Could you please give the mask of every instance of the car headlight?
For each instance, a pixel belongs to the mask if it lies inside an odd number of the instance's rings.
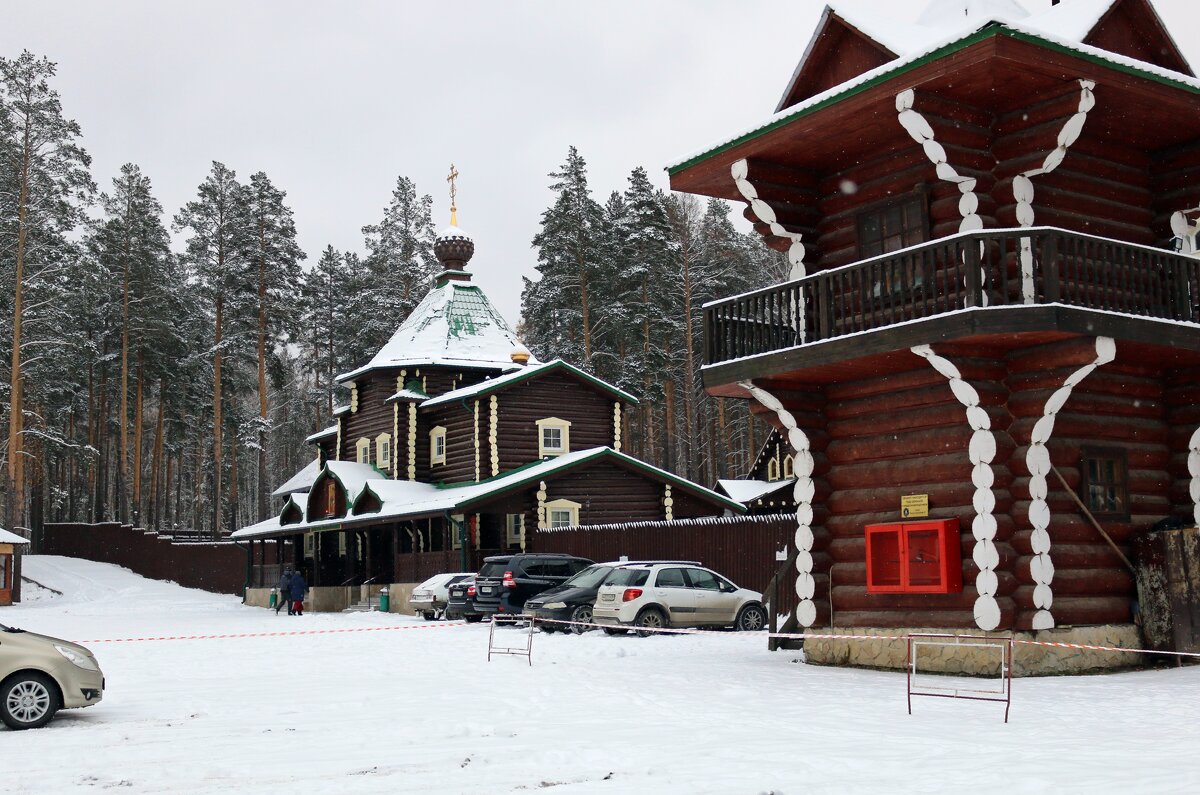
[[[99,671],[98,667],[94,659],[73,649],[55,644],[54,647],[63,657],[79,668],[90,671]]]
[[[542,605],[542,609],[563,609],[567,606],[565,602],[553,602],[551,603],[546,603]]]

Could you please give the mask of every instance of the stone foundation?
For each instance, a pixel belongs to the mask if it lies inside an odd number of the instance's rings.
[[[1144,648],[1138,628],[1131,624],[1055,628],[1041,631],[996,632],[930,628],[893,629],[855,628],[851,630],[809,629],[804,644],[805,659],[807,663],[901,670],[905,668],[907,645],[903,638],[909,633],[938,633],[1006,638],[1011,634],[1014,639],[1073,643],[1131,648]],[[1013,656],[1013,676],[1037,676],[1094,673],[1143,666],[1146,655],[1138,654],[1015,644]],[[928,672],[993,676],[998,674],[998,651],[967,646],[922,646],[919,652],[918,669]],[[811,637],[828,634],[884,635],[897,640],[867,639],[825,639]]]

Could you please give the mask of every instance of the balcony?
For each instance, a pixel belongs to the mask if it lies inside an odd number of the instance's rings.
[[[1200,259],[1169,251],[1047,227],[962,233],[705,305],[706,383],[712,385],[754,375],[752,368],[728,364],[751,357],[785,351],[800,353],[808,346],[870,332],[902,328],[972,310],[1009,310],[1009,315],[1031,307],[1066,308],[1105,313],[1114,318],[1200,323]],[[1040,316],[1027,315],[1024,322],[989,324],[991,330],[1013,332],[1037,330]],[[898,333],[892,343],[893,350],[917,343]],[[947,338],[944,328],[939,337],[920,339],[925,343]],[[803,361],[801,356],[789,356],[792,366]],[[1023,274],[1022,261],[1031,263]]]

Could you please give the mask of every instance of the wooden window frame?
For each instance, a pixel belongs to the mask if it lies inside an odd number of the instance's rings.
[[[506,540],[506,546],[510,548],[519,547],[521,542],[521,532],[524,527],[524,514],[506,514],[505,518]]]
[[[539,459],[567,454],[571,451],[570,442],[570,432],[571,422],[555,417],[549,417],[536,421],[538,440]],[[545,433],[547,429],[556,429],[560,431],[561,441],[561,446],[557,448],[547,447],[545,443]]]
[[[553,529],[557,527],[570,527],[579,525],[579,514],[582,504],[569,500],[561,499],[545,503],[547,525],[549,529]],[[568,524],[555,524],[554,518],[555,513],[568,513]]]
[[[883,222],[886,212],[894,208],[900,208],[902,213],[900,236],[902,249],[930,241],[929,195],[927,187],[923,184],[908,192],[878,201],[863,207],[855,212],[856,246],[859,261],[887,254],[899,249],[882,249],[883,243],[889,236],[882,233]],[[872,216],[879,217],[881,230],[878,240],[881,251],[866,251],[864,226]],[[915,204],[919,214],[919,227],[914,231],[921,236],[919,240],[909,241],[905,239],[912,230],[904,226],[903,208],[910,203]]]
[[[1129,475],[1127,451],[1120,447],[1098,446],[1083,446],[1080,450],[1080,470],[1079,497],[1095,518],[1126,522],[1130,521],[1129,494]],[[1118,466],[1114,483],[1094,482],[1091,475],[1091,463],[1096,461],[1113,461]],[[1104,510],[1097,507],[1092,498],[1093,486],[1101,488],[1115,488],[1118,502],[1118,510]]]
[[[376,458],[379,468],[386,470],[390,469],[392,464],[391,435],[385,432],[378,435],[375,439],[375,450]]]
[[[366,437],[360,437],[356,442],[355,446],[356,452],[356,462],[368,464],[372,463],[371,460],[371,440]]]
[[[430,430],[430,465],[445,465],[447,457],[446,455],[448,446],[447,433],[447,429],[442,426],[436,426]],[[438,451],[438,443],[440,439],[441,445],[441,452]]]

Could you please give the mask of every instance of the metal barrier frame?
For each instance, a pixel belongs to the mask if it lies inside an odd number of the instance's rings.
[[[518,646],[514,647],[502,646],[498,648],[495,644],[495,631],[500,615],[496,614],[491,617],[489,629],[489,638],[487,660],[491,661],[493,654],[500,655],[525,656],[530,666],[532,665],[531,655],[533,638],[535,626],[535,620],[533,616],[521,614],[507,614],[503,616],[506,622],[523,620],[527,621],[526,641],[524,647]]]
[[[1014,642],[1012,637],[1000,637],[980,635],[958,635],[946,633],[910,633],[906,638],[906,667],[908,714],[912,714],[912,696],[936,697],[1005,703],[1004,722],[1008,722],[1012,691],[1012,669]],[[929,687],[925,690],[941,690],[946,692],[923,692],[919,689],[914,690],[913,678],[917,673],[917,651],[920,646],[947,647],[990,647],[999,650],[1001,666],[998,689],[978,689],[949,687],[943,688]]]

